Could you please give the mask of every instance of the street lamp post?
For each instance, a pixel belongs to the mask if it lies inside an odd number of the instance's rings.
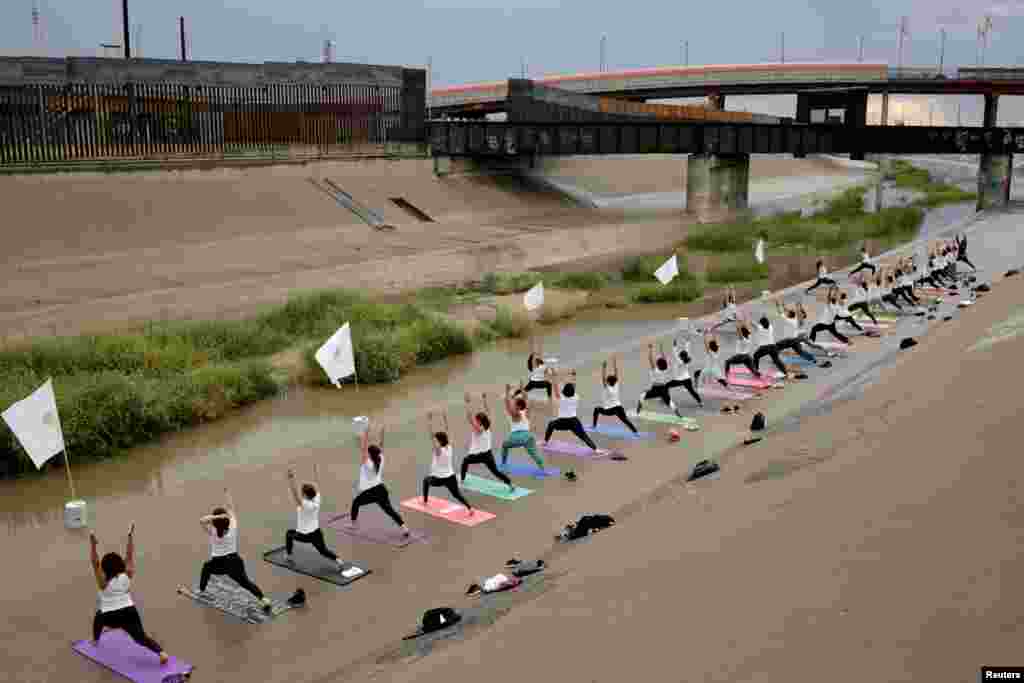
[[[603,33],[600,42],[600,72],[604,72],[606,68],[606,46],[607,36]]]
[[[943,28],[940,33],[940,50],[938,70],[939,74],[943,74],[944,58],[944,54],[946,38],[946,30]]]
[[[863,62],[864,42],[864,36],[860,36],[858,40],[858,62]]]
[[[785,64],[785,34],[783,31],[781,34],[781,44],[780,49],[781,59],[781,63]]]

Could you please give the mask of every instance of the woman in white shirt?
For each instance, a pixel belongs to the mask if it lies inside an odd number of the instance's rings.
[[[752,325],[747,321],[742,319],[736,323],[738,335],[735,354],[726,360],[724,368],[724,372],[727,380],[732,365],[743,364],[755,377],[760,378],[761,374],[754,363],[752,356],[753,345],[752,336]]]
[[[601,374],[603,391],[603,406],[595,407],[593,413],[593,428],[596,429],[599,416],[615,416],[635,434],[639,431],[628,418],[620,399],[620,393],[621,385],[619,381],[620,374],[616,356],[612,360],[613,365],[611,376],[607,371],[609,363],[605,360],[602,364]]]
[[[271,602],[249,578],[246,572],[244,562],[238,553],[237,519],[229,490],[224,488],[225,506],[213,508],[212,514],[202,517],[199,522],[210,539],[211,557],[202,567],[200,582],[200,593],[204,593],[212,575],[226,575],[259,600],[266,611],[271,610]]]
[[[520,396],[513,399],[511,385],[506,383],[504,405],[510,425],[509,431],[502,445],[501,465],[507,464],[509,450],[516,448],[523,448],[540,469],[544,469],[545,463],[536,446],[536,439],[532,432],[528,414],[527,401]],[[522,391],[522,387],[518,393]]]
[[[777,352],[789,349],[795,352],[798,356],[807,361],[814,362],[815,358],[803,349],[805,341],[800,331],[801,323],[796,308],[787,307],[780,301],[775,302],[780,315],[784,331],[783,338],[776,342]]]
[[[98,540],[94,534],[90,532],[91,559],[98,588],[98,608],[93,621],[93,645],[98,646],[103,629],[120,629],[125,631],[135,642],[157,654],[162,665],[166,664],[169,657],[162,647],[145,632],[137,609],[134,604],[130,590],[131,582],[135,575],[133,534],[134,523],[128,535],[125,557],[113,552],[105,554],[100,561],[97,550]]]
[[[857,286],[854,291],[853,300],[848,309],[851,313],[855,311],[860,311],[865,315],[870,318],[873,324],[878,325],[878,321],[870,309],[868,302],[872,294],[870,290],[869,280],[862,279],[857,282]]]
[[[844,344],[850,344],[851,340],[838,331],[836,327],[836,308],[839,299],[830,292],[827,302],[821,307],[821,311],[817,323],[813,325],[810,331],[810,341],[814,342],[818,332],[825,331],[829,332],[831,335]]]
[[[693,382],[698,381],[701,370],[696,370],[692,378],[688,368],[692,360],[690,353],[690,342],[688,337],[681,348],[678,344],[678,340],[674,338],[672,343],[673,347],[672,362],[675,377],[665,385],[670,393],[673,388],[684,386],[699,406],[703,406],[703,402],[696,390]],[[659,352],[664,355],[663,351],[659,342]]]
[[[384,426],[380,427],[376,444],[370,443],[371,424],[367,424],[366,429],[361,435],[360,444],[360,452],[361,456],[358,486],[359,492],[353,500],[351,506],[349,528],[357,528],[359,511],[362,506],[369,504],[377,504],[401,529],[403,536],[408,537],[411,533],[402,518],[391,503],[388,490],[382,480],[382,454]]]
[[[861,254],[861,262],[856,269],[853,270],[850,274],[850,278],[852,278],[862,270],[870,269],[873,276],[877,270],[877,268],[872,262],[869,252],[867,242],[865,242],[862,247]]]
[[[705,332],[703,341],[709,358],[709,366],[703,376],[714,379],[724,388],[728,387],[723,366],[722,353],[720,342],[714,335],[709,332]]]
[[[527,361],[527,365],[529,373],[529,382],[521,389],[527,396],[531,390],[542,389],[546,391],[549,401],[552,399],[553,393],[551,384],[547,378],[547,369],[542,354],[542,350],[539,344],[531,343],[531,351]]]
[[[836,288],[834,298],[836,302],[833,306],[834,320],[848,323],[861,332],[865,330],[858,324],[850,312],[848,307],[849,303],[847,293]]]
[[[321,501],[317,481],[319,481],[317,466],[314,462],[313,468],[314,474],[314,482],[304,482],[301,487],[301,494],[295,479],[295,472],[290,467],[287,473],[290,491],[297,510],[297,524],[295,529],[289,529],[286,533],[286,561],[291,562],[294,542],[311,543],[320,555],[336,562],[339,573],[344,567],[342,560],[334,553],[327,548],[319,520]]]
[[[597,446],[586,433],[582,423],[578,417],[578,398],[575,392],[576,373],[574,369],[568,372],[571,381],[560,386],[557,374],[552,372],[550,376],[555,394],[559,397],[558,404],[558,416],[549,422],[546,429],[544,440],[544,447],[548,444],[552,435],[555,431],[570,431],[596,453]]]
[[[755,368],[759,368],[761,359],[765,356],[769,357],[778,369],[784,376],[788,376],[789,371],[780,358],[775,339],[774,327],[767,315],[762,315],[755,329],[758,345],[752,357]]]
[[[473,508],[462,494],[459,488],[453,462],[453,450],[448,437],[448,426],[446,413],[442,413],[443,430],[435,431],[433,423],[433,412],[427,411],[428,433],[431,437],[433,448],[429,475],[424,478],[422,486],[423,502],[427,506],[430,487],[445,487],[456,500],[466,507],[469,515],[473,515]]]
[[[643,401],[653,399],[659,399],[677,415],[681,417],[677,407],[672,399],[668,389],[669,377],[669,367],[667,359],[661,353],[655,360],[654,343],[649,343],[648,348],[648,355],[651,377],[651,387],[638,399],[637,410],[638,415],[643,409]]]
[[[828,277],[828,273],[823,260],[818,260],[816,265],[817,275],[816,281],[806,291],[808,294],[821,285],[827,285],[832,286],[836,284],[834,280]]]
[[[466,455],[461,462],[461,481],[464,482],[470,465],[483,465],[497,478],[509,486],[510,491],[514,491],[515,487],[510,478],[497,467],[492,448],[492,436],[488,402],[486,393],[482,394],[483,412],[472,413],[472,401],[469,393],[465,393],[466,417],[471,429],[470,440]]]
[[[720,327],[727,324],[732,323],[737,321],[739,317],[739,313],[736,301],[735,289],[732,285],[726,288],[725,297],[722,308],[723,312],[722,319],[710,329],[715,331]]]

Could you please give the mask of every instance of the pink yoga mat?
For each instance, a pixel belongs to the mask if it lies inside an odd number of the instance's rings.
[[[585,458],[600,458],[610,455],[610,451],[602,449],[598,449],[596,453],[588,447],[583,444],[579,444],[560,441],[551,441],[546,445],[542,445],[542,449],[546,452]]]
[[[193,667],[188,663],[171,656],[167,664],[162,667],[156,654],[134,642],[124,631],[119,629],[104,631],[97,646],[93,646],[90,640],[82,640],[72,643],[72,650],[137,683],[171,683],[184,680],[191,674]]]
[[[347,527],[350,517],[348,513],[341,514],[331,517],[326,521],[325,526],[333,529],[351,538],[362,541],[386,544],[399,548],[407,546],[414,542],[425,543],[429,542],[429,536],[424,531],[411,529],[409,536],[403,536],[401,529],[377,505],[369,505],[360,508],[358,519],[358,526],[355,530]]]
[[[749,369],[744,366],[739,366],[731,370],[730,379],[734,373],[735,374],[741,375],[745,378],[752,377],[752,374]],[[776,370],[763,370],[761,375],[774,379],[784,379],[784,374]]]
[[[736,374],[731,372],[727,380],[729,384],[742,387],[748,387],[758,389],[762,389],[770,387],[772,382],[766,380],[754,378],[753,376],[745,376]]]
[[[847,344],[841,342],[835,341],[818,341],[817,344],[822,347],[829,350],[842,351],[852,350],[851,346]]]
[[[752,394],[735,391],[731,391],[723,388],[720,386],[711,386],[698,388],[698,393],[704,398],[718,399],[730,401],[743,401],[753,398]]]
[[[431,496],[424,507],[422,497],[411,498],[401,502],[403,507],[419,511],[460,525],[472,527],[495,518],[494,514],[474,508],[473,515],[469,515],[465,507],[458,503],[443,499],[436,498]]]

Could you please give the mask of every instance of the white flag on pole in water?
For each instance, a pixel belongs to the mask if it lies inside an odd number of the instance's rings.
[[[764,254],[764,243],[763,239],[759,238],[757,244],[755,248],[755,258],[759,264],[763,264],[765,259]]]
[[[3,418],[38,469],[50,458],[65,450],[65,446],[56,403],[52,379],[48,380],[28,397],[11,405],[2,415]]]
[[[679,274],[677,256],[674,254],[654,272],[654,276],[665,286],[674,279]]]
[[[529,290],[524,297],[524,304],[527,309],[532,311],[542,306],[544,302],[544,292],[543,283],[540,282]]]
[[[334,385],[340,387],[340,380],[351,375],[355,374],[355,367],[354,354],[351,336],[350,324],[346,322],[315,354],[316,359]]]

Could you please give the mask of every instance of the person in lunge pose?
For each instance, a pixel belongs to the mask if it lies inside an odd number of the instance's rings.
[[[828,272],[825,266],[824,261],[819,259],[816,264],[817,274],[816,281],[806,291],[808,294],[821,285],[829,285],[831,286],[836,284],[835,280],[828,277]]]
[[[643,411],[644,400],[659,399],[679,417],[678,409],[671,397],[668,388],[669,376],[669,367],[667,359],[660,353],[656,360],[654,350],[654,343],[649,343],[648,348],[648,358],[651,376],[651,387],[638,399],[637,410],[638,415]]]
[[[445,487],[457,501],[466,507],[469,515],[473,515],[473,508],[460,492],[453,462],[453,451],[449,441],[447,415],[442,412],[441,419],[443,430],[435,431],[432,411],[428,411],[427,416],[428,433],[432,442],[432,455],[429,475],[422,481],[423,504],[427,506],[430,487]]]
[[[501,464],[506,466],[509,452],[512,448],[524,448],[528,455],[542,471],[545,467],[544,460],[539,453],[536,444],[536,440],[531,430],[526,399],[520,397],[512,399],[512,386],[506,383],[504,406],[510,425],[509,431],[502,445]]]
[[[212,575],[226,575],[259,600],[264,610],[268,612],[271,608],[271,602],[255,584],[248,577],[243,560],[238,553],[238,523],[236,513],[229,489],[224,489],[225,502],[223,506],[214,508],[211,514],[203,517],[199,520],[210,541],[211,557],[202,567],[199,587],[201,595],[205,590]]]
[[[825,354],[830,357],[834,357],[836,354],[815,343],[811,337],[807,322],[809,318],[809,314],[802,302],[798,302],[797,307],[798,317],[800,325],[800,340],[808,347]],[[826,305],[823,310],[828,311],[828,307]]]
[[[551,384],[547,377],[547,369],[542,354],[542,350],[539,343],[531,342],[531,351],[527,361],[527,365],[529,372],[529,381],[521,390],[528,396],[529,392],[536,389],[544,389],[550,402],[553,395]]]
[[[873,276],[876,273],[877,269],[870,256],[867,242],[865,242],[862,247],[861,252],[861,261],[857,268],[850,273],[850,279],[857,275],[860,271],[870,269]]]
[[[726,360],[724,370],[727,380],[732,366],[738,364],[744,365],[756,377],[760,379],[761,375],[754,362],[751,354],[753,349],[752,332],[752,326],[748,320],[742,318],[736,323],[738,335],[735,354]]]
[[[878,322],[874,315],[871,311],[869,305],[869,298],[871,295],[869,282],[871,280],[862,278],[858,280],[852,299],[852,303],[849,305],[848,310],[851,314],[855,311],[859,311],[871,319],[872,323],[877,326]]]
[[[343,562],[337,555],[327,548],[319,520],[321,501],[318,483],[319,479],[317,465],[313,464],[313,482],[305,482],[299,487],[296,482],[294,470],[289,468],[287,473],[290,491],[297,510],[297,523],[295,529],[289,529],[286,533],[286,562],[293,563],[292,554],[295,542],[312,544],[319,554],[335,562],[340,573],[344,568]]]
[[[678,340],[674,338],[672,342],[673,351],[672,356],[673,378],[666,386],[670,393],[673,388],[684,387],[698,404],[698,406],[703,406],[703,402],[695,387],[695,382],[699,382],[700,369],[696,370],[692,377],[689,368],[692,358],[690,354],[690,341],[687,335],[682,346],[679,345]],[[659,342],[659,352],[663,353]]]
[[[466,417],[471,429],[470,439],[467,454],[463,459],[461,465],[461,481],[464,482],[470,465],[484,465],[495,477],[509,486],[510,491],[514,491],[515,487],[510,478],[498,468],[492,450],[492,439],[490,413],[486,392],[481,395],[483,410],[473,414],[471,396],[467,391],[464,398],[466,410]]]
[[[592,427],[596,429],[599,416],[615,416],[636,435],[638,430],[628,417],[620,399],[621,379],[617,358],[613,356],[612,363],[612,374],[608,375],[608,361],[602,362],[601,372],[603,392],[603,407],[594,407]]]
[[[722,319],[711,328],[713,331],[724,325],[736,322],[739,318],[739,312],[736,301],[735,288],[730,285],[726,290],[722,308]]]
[[[576,370],[570,370],[568,374],[569,381],[563,384],[559,383],[558,374],[552,370],[550,374],[554,392],[558,399],[558,416],[549,422],[545,432],[544,445],[547,446],[553,433],[557,431],[570,431],[593,451],[596,453],[598,449],[596,445],[587,434],[582,423],[578,417],[578,405],[579,399],[576,393]]]
[[[834,337],[842,343],[849,344],[851,340],[840,333],[836,328],[836,307],[838,300],[833,298],[830,293],[828,301],[821,306],[821,311],[817,323],[810,329],[810,339],[813,343],[818,332],[827,331]]]
[[[830,293],[830,299],[834,301],[833,310],[834,319],[838,324],[838,321],[842,321],[851,325],[860,332],[864,331],[862,327],[856,322],[849,309],[849,302],[847,293],[835,287],[834,291]]]
[[[705,332],[703,340],[706,352],[709,359],[709,365],[702,374],[702,376],[718,382],[724,388],[728,388],[722,355],[722,350],[720,342],[715,335],[710,332]]]
[[[136,572],[134,557],[133,523],[127,539],[127,545],[124,557],[115,552],[106,553],[101,560],[97,552],[98,540],[94,534],[90,533],[90,557],[98,590],[98,608],[93,619],[92,644],[97,648],[104,629],[120,629],[126,632],[135,642],[158,655],[161,666],[168,662],[169,656],[158,643],[145,632],[141,621],[141,617],[134,603],[131,591],[131,584]]]
[[[877,279],[880,297],[879,300],[885,304],[895,307],[898,311],[902,312],[904,307],[899,303],[895,290],[898,285],[893,271],[884,271],[884,277],[880,275]]]
[[[766,314],[762,314],[756,326],[757,343],[758,345],[752,357],[755,369],[759,369],[761,359],[765,356],[769,357],[775,365],[779,372],[785,376],[789,376],[789,371],[780,358],[778,346],[776,345],[774,327]]]
[[[957,253],[956,258],[957,262],[963,262],[970,266],[975,271],[977,270],[976,266],[970,261],[967,255],[967,238],[965,234],[962,234],[956,237],[956,249]]]
[[[389,494],[382,478],[384,425],[381,425],[376,442],[371,444],[371,425],[368,423],[360,438],[360,463],[358,487],[359,492],[352,501],[350,515],[349,528],[358,528],[358,517],[361,507],[368,504],[377,504],[400,528],[404,537],[410,537],[410,532],[402,518],[392,505]]]
[[[776,348],[779,352],[791,348],[800,358],[813,363],[816,359],[802,348],[805,342],[800,332],[801,324],[797,308],[785,306],[782,302],[777,300],[776,305],[783,324],[783,338],[776,343]]]

